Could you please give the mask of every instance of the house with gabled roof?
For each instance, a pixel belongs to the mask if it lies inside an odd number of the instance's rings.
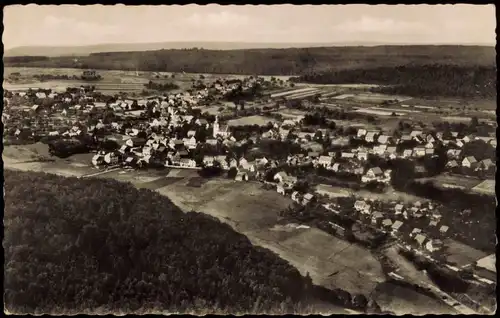
[[[366,202],[362,200],[359,200],[354,203],[354,209],[364,214],[369,214],[371,209],[371,205]]]
[[[384,177],[383,176],[383,171],[378,167],[374,167],[369,169],[368,169],[366,173],[362,178],[362,182],[369,182],[378,178]]]
[[[368,153],[364,151],[363,152],[359,152],[355,155],[357,155],[357,159],[359,160],[366,161],[368,158]]]
[[[456,160],[451,160],[447,162],[446,167],[447,168],[451,169],[459,167],[459,165]]]
[[[443,234],[447,233],[447,232],[449,229],[449,227],[445,225],[442,225],[439,230],[441,234]]]
[[[427,239],[425,235],[421,234],[418,234],[415,236],[415,240],[419,246],[423,246],[426,240]]]
[[[462,166],[464,167],[471,168],[475,168],[478,164],[478,163],[474,156],[467,156],[469,157],[465,157],[462,161]]]
[[[384,144],[389,144],[391,141],[391,137],[386,135],[380,135],[377,140],[379,142],[377,143]]]
[[[479,164],[480,169],[488,170],[489,169],[493,167],[495,167],[495,165],[491,159],[487,158],[488,159],[483,159]]]
[[[426,152],[425,153],[425,148],[417,147],[413,149],[413,154],[411,154],[415,157],[421,157],[425,156]]]
[[[379,133],[377,132],[375,132],[371,131],[366,133],[365,140],[368,142],[375,142],[377,134]]]
[[[397,220],[392,224],[391,228],[394,235],[397,231],[399,231],[399,230],[403,224],[403,222],[399,220]]]
[[[413,154],[413,150],[411,149],[405,149],[403,152],[403,153],[402,157],[405,158],[410,158],[412,155]]]
[[[341,158],[354,158],[355,156],[355,154],[350,152],[341,152]]]
[[[360,138],[366,135],[367,134],[367,130],[362,128],[361,128],[359,129],[358,129],[357,133],[357,137]]]
[[[303,197],[302,201],[302,205],[306,205],[308,204],[314,199],[314,195],[310,193],[306,193]]]
[[[403,142],[410,141],[414,138],[413,137],[407,134],[403,135],[402,135],[400,139],[401,144]]]
[[[414,137],[419,136],[423,134],[423,132],[419,130],[415,130],[411,132],[410,135],[412,137]]]
[[[247,173],[244,171],[238,171],[235,177],[235,180],[238,181],[248,181],[249,179],[248,173]]]
[[[382,222],[382,226],[385,227],[392,227],[393,223],[391,219],[387,218],[388,219],[384,219]]]
[[[318,159],[317,164],[322,166],[326,168],[331,166],[332,162],[333,162],[333,158],[329,156],[320,156]]]
[[[396,204],[394,208],[395,214],[398,215],[396,214],[400,214],[402,213],[404,209],[404,205],[402,204]]]
[[[378,223],[378,221],[384,217],[383,213],[379,212],[381,211],[377,211],[373,213],[372,212],[371,219],[372,223],[374,224]]]

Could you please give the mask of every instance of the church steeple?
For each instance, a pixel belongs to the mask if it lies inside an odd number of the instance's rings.
[[[216,114],[215,119],[215,121],[213,125],[213,137],[216,138],[218,134],[219,130],[218,116]]]

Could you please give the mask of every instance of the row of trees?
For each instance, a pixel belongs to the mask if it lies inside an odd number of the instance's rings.
[[[145,87],[152,90],[163,91],[168,91],[172,90],[179,89],[179,86],[176,84],[171,82],[163,83],[158,83],[151,81],[147,82],[149,83],[144,84]]]

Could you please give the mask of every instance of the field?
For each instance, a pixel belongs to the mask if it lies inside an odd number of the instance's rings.
[[[303,272],[309,272],[314,281],[327,287],[334,286],[355,292],[359,292],[369,294],[375,287],[378,282],[385,281],[379,262],[367,250],[315,229],[290,229],[286,232],[277,230],[275,226],[278,222],[278,212],[292,204],[292,200],[273,191],[264,190],[260,184],[251,182],[237,182],[226,179],[213,179],[198,187],[193,187],[189,185],[191,178],[198,178],[193,175],[175,181],[167,186],[157,189],[158,192],[167,196],[177,205],[186,211],[194,210],[204,212],[232,225],[238,231],[248,236],[253,243],[270,249],[276,252]]]
[[[450,307],[426,295],[417,292],[413,290],[393,283],[387,282],[378,285],[375,291],[372,295],[383,311],[384,310],[388,310],[393,312],[397,315],[411,315],[434,314],[456,314],[456,312]]]
[[[469,190],[477,186],[482,181],[474,178],[467,178],[467,177],[451,175],[447,174],[443,174],[432,178],[422,178],[417,180],[421,182],[430,181],[439,186],[446,188],[456,188],[467,189]]]
[[[315,191],[320,194],[323,194],[328,196],[331,198],[345,197],[349,197],[351,195],[351,191],[349,191],[344,188],[338,187],[322,184],[318,184],[316,187]]]
[[[446,259],[450,262],[456,263],[456,267],[461,267],[472,263],[479,260],[488,255],[488,254],[456,241],[452,239],[446,239],[444,242],[446,249],[445,255]]]
[[[477,192],[491,195],[495,195],[495,180],[485,180],[476,186],[472,188],[472,190]]]
[[[371,294],[378,283],[385,281],[385,276],[377,259],[365,248],[355,245],[314,228],[308,229],[297,229],[293,237],[289,232],[283,240],[278,241],[275,234],[268,235],[269,230],[262,230],[249,234],[249,237],[255,237],[257,243],[275,252],[288,261],[304,275],[309,274],[315,283],[330,288],[341,288],[353,293]]]
[[[381,102],[385,100],[391,100],[406,101],[412,99],[412,97],[389,95],[370,93],[363,93],[361,94],[357,94],[352,98],[355,100],[370,102]]]
[[[49,153],[48,145],[39,142],[39,143],[24,145],[10,145],[4,146],[2,156],[8,157],[13,160],[20,162],[37,160],[42,159],[51,159],[51,155]]]
[[[275,122],[275,120],[271,118],[262,116],[254,115],[256,116],[241,117],[243,118],[233,119],[228,121],[228,125],[231,126],[237,126],[254,125],[265,126],[270,122]]]
[[[369,109],[378,110],[383,110],[395,112],[408,113],[420,113],[423,111],[416,110],[412,110],[401,108],[396,108],[378,107],[372,107]]]
[[[103,79],[99,81],[65,80],[57,80],[40,82],[33,78],[33,75],[40,74],[79,76],[82,74],[83,69],[57,68],[37,68],[15,67],[6,67],[4,77],[8,77],[12,72],[19,72],[25,80],[15,83],[11,83],[4,81],[4,88],[8,90],[26,90],[30,88],[35,88],[52,89],[60,91],[65,91],[67,87],[78,87],[82,85],[92,85],[96,87],[96,91],[109,94],[119,93],[117,92],[139,93],[145,88],[144,84],[148,83],[150,80],[159,83],[173,82],[183,89],[191,88],[191,79],[195,78],[198,79],[200,75],[184,74],[176,74],[175,79],[165,79],[166,76],[170,77],[172,73],[162,72],[142,72],[138,73],[131,71],[103,70],[99,70],[98,73]]]
[[[356,109],[355,112],[368,114],[371,115],[388,116],[392,116],[394,112],[397,116],[405,115],[405,113],[401,112],[385,111],[373,109],[359,108],[360,109]]]
[[[183,89],[191,86],[192,79],[199,79],[202,74],[206,80],[215,80],[219,78],[238,79],[242,79],[246,77],[242,75],[226,74],[177,73],[167,72],[143,72],[112,70],[98,70],[98,74],[102,77],[102,81],[92,82],[59,80],[61,81],[49,81],[41,83],[33,80],[33,75],[40,74],[79,76],[82,74],[83,69],[67,68],[50,68],[28,67],[4,67],[4,78],[15,72],[19,72],[23,78],[31,78],[33,83],[19,83],[13,84],[4,82],[4,88],[9,90],[22,89],[26,89],[30,87],[38,87],[45,88],[60,87],[65,88],[69,86],[91,85],[95,85],[97,90],[108,91],[120,90],[123,91],[142,91],[143,85],[147,83],[151,80],[160,83],[167,82],[166,78],[170,76],[169,82],[172,81]],[[273,76],[286,82],[291,76]],[[269,81],[272,76],[260,76]],[[175,78],[171,79],[172,74],[175,74]]]
[[[284,119],[294,119],[305,116],[308,113],[303,111],[292,109],[284,109],[277,112],[273,112],[273,114],[280,114],[283,118]]]
[[[466,123],[471,121],[471,117],[453,116],[445,116],[440,118],[444,121],[455,122],[464,122]]]

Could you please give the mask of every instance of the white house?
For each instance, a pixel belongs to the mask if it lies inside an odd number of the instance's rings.
[[[376,139],[377,132],[367,132],[366,137],[365,135],[365,140],[368,142],[375,142],[375,137]]]
[[[185,167],[192,168],[196,167],[196,162],[194,160],[187,158],[182,158],[179,160],[179,164],[181,167]]]
[[[379,142],[377,143],[384,144],[388,144],[390,141],[390,137],[386,135],[380,135],[377,140]]]
[[[382,226],[385,227],[392,227],[393,223],[391,219],[387,218],[388,219],[384,219],[382,222]]]
[[[368,157],[368,153],[366,152],[358,152],[357,155],[358,160],[366,161]]]
[[[413,149],[413,156],[416,157],[421,157],[425,156],[426,152],[425,153],[425,148],[424,148],[417,147]]]
[[[392,232],[395,234],[400,229],[403,224],[403,222],[399,220],[397,220],[392,224],[391,229],[392,227]]]
[[[313,200],[314,196],[311,193],[307,193],[303,196],[302,205],[306,205]]]
[[[401,214],[403,212],[404,206],[405,205],[400,204],[396,204],[394,208],[395,214],[398,215],[396,214]]]
[[[361,128],[359,129],[358,129],[357,133],[357,137],[360,138],[366,135],[367,134],[367,130],[362,128]]]
[[[403,153],[402,157],[405,158],[410,158],[412,156],[413,152],[411,149],[407,149],[403,151]]]
[[[441,226],[439,230],[440,232],[440,233],[444,234],[448,231],[449,227],[445,225],[444,225],[442,226]]]
[[[361,181],[365,183],[378,179],[383,177],[383,172],[379,167],[369,168],[368,170],[364,176],[362,176],[362,180]]]
[[[354,204],[355,211],[356,210],[364,214],[368,214],[370,213],[371,207],[367,202],[360,200],[356,201]]]
[[[103,164],[104,160],[103,156],[102,156],[98,154],[94,155],[92,159],[92,163],[94,166],[98,166],[102,164]]]
[[[354,158],[355,156],[355,154],[354,153],[346,152],[342,152],[341,154],[341,158]]]
[[[237,172],[235,179],[237,181],[248,181],[249,178],[247,173],[243,171],[238,171],[240,172]]]
[[[208,167],[209,167],[213,166],[215,161],[215,157],[211,156],[204,156],[203,160],[203,164]]]
[[[330,166],[331,166],[332,162],[333,162],[333,158],[329,156],[320,156],[318,159],[317,163],[322,166],[326,168]]]
[[[451,160],[447,162],[446,167],[447,168],[454,169],[452,168],[457,168],[459,165],[456,160]]]
[[[423,132],[419,130],[414,130],[416,131],[412,131],[410,134],[411,137],[414,137],[422,135]]]
[[[467,156],[469,157],[465,157],[462,161],[462,165],[463,167],[472,168],[478,163],[474,156]]]
[[[458,158],[460,156],[461,150],[459,149],[449,149],[447,152],[448,159],[449,158]]]
[[[423,246],[426,240],[426,236],[425,236],[422,234],[417,234],[415,237],[415,241],[421,246]]]

